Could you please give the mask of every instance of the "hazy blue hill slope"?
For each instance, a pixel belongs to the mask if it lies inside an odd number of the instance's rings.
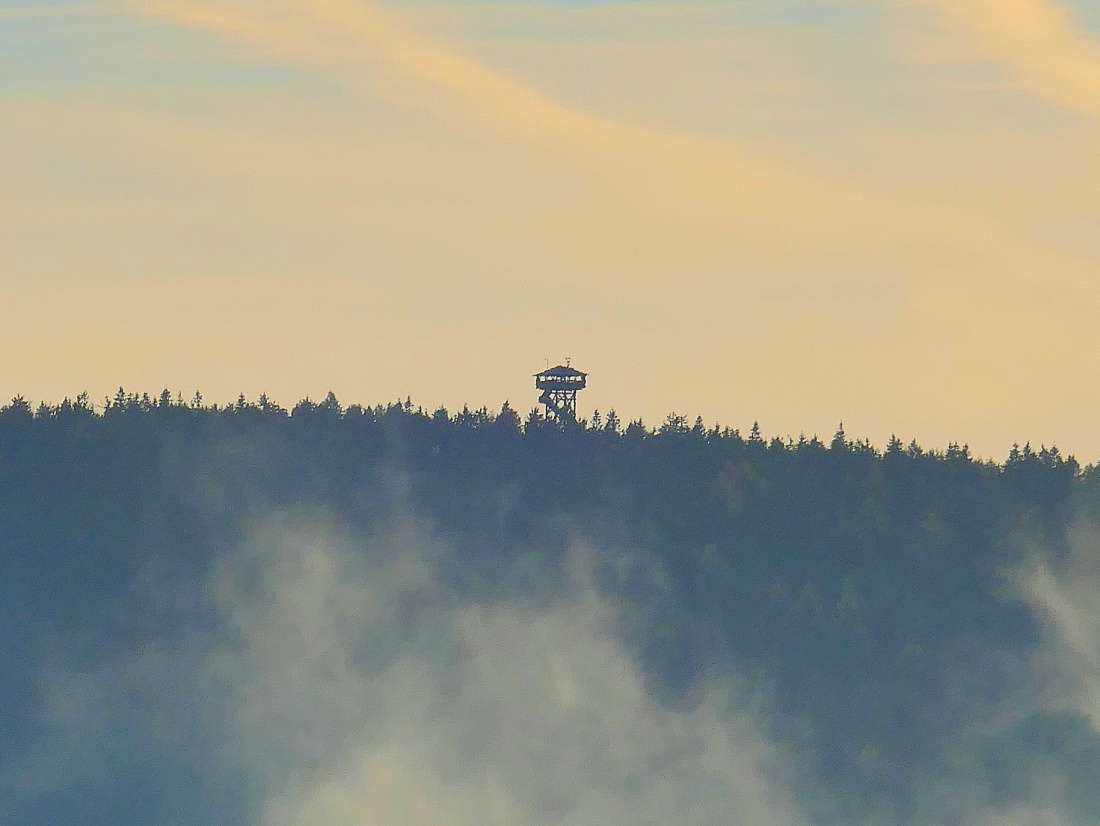
[[[51,758],[56,725],[42,719],[41,696],[57,660],[91,670],[107,658],[208,622],[202,600],[150,608],[142,595],[152,579],[170,593],[194,593],[251,520],[271,511],[324,511],[366,536],[404,518],[419,520],[455,552],[441,562],[449,580],[471,600],[499,599],[559,575],[566,547],[582,541],[595,549],[597,581],[629,606],[629,637],[661,697],[674,705],[700,676],[735,673],[763,691],[778,739],[806,755],[813,772],[842,798],[885,803],[902,819],[922,786],[941,775],[952,738],[950,698],[961,666],[978,649],[994,664],[971,688],[993,703],[1012,687],[1010,674],[997,672],[997,652],[1029,652],[1037,632],[1028,610],[1006,592],[1003,577],[1035,542],[1057,555],[1065,542],[1066,521],[1095,500],[1096,478],[1054,451],[1022,451],[1003,466],[974,461],[961,447],[931,453],[894,444],[884,452],[845,440],[785,442],[690,426],[675,417],[654,433],[636,425],[560,430],[534,416],[523,423],[511,412],[423,413],[403,403],[369,409],[303,402],[290,412],[269,404],[204,408],[121,396],[102,414],[73,403],[34,411],[16,402],[0,411],[0,693],[1,762],[30,768],[0,776],[0,792],[19,800],[16,823],[64,819],[82,811],[85,822],[239,822],[250,805],[246,781],[199,794],[184,759],[168,748],[151,755],[124,749],[113,755],[131,784],[107,787],[92,773],[60,795],[34,794],[39,764]],[[1010,798],[1015,787],[990,740],[991,786]],[[1021,721],[1021,735],[1041,742],[1046,722]]]

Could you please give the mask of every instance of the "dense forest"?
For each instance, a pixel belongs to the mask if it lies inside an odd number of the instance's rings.
[[[562,575],[566,548],[580,540],[598,550],[593,573],[600,589],[624,605],[624,634],[662,704],[690,704],[700,678],[732,675],[763,701],[772,737],[796,754],[828,802],[807,803],[821,822],[952,822],[951,801],[928,802],[933,790],[950,784],[964,715],[1012,701],[1040,635],[1036,618],[1005,577],[1039,548],[1055,562],[1069,552],[1068,526],[1089,518],[1100,502],[1100,474],[1053,448],[1015,447],[1003,463],[974,459],[964,444],[931,450],[895,438],[882,448],[847,437],[841,427],[828,439],[766,437],[755,425],[747,434],[672,414],[657,428],[620,421],[613,410],[566,429],[534,412],[421,410],[408,401],[372,407],[342,406],[334,396],[285,409],[265,397],[219,406],[165,392],[156,398],[120,392],[99,407],[83,396],[50,407],[15,399],[0,411],[0,750],[0,799],[11,801],[5,823],[249,823],[247,782],[230,789],[194,788],[185,758],[131,751],[108,756],[119,767],[108,785],[90,769],[60,792],[38,775],[57,735],[39,709],[57,658],[89,668],[109,653],[140,647],[171,630],[134,614],[135,584],[151,576],[182,590],[203,579],[251,520],[273,511],[322,510],[364,536],[411,514],[454,551],[441,561],[443,575],[463,600],[490,601]],[[1089,823],[1100,769],[1100,740],[1072,712],[1038,709],[974,735],[968,769],[995,803],[1031,793],[1030,765],[1058,772],[1069,816]]]

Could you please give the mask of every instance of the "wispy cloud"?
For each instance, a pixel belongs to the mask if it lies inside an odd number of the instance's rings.
[[[414,31],[400,16],[373,3],[339,0],[308,3],[291,0],[271,4],[239,3],[214,6],[204,3],[132,0],[140,12],[254,44],[282,57],[328,68],[353,85],[369,83],[415,107],[441,113],[451,122],[462,121],[575,160],[601,177],[606,185],[664,222],[664,232],[689,247],[694,239],[732,236],[768,254],[770,267],[793,261],[825,268],[850,267],[857,258],[861,269],[894,268],[898,257],[918,246],[950,247],[952,256],[984,271],[999,267],[1001,279],[1028,265],[1052,263],[1059,255],[987,219],[958,208],[906,202],[837,174],[821,174],[757,145],[748,145],[735,139],[632,124],[562,102],[505,73],[460,55],[452,46]],[[1076,268],[1061,260],[1056,266],[1067,272]]]
[[[883,199],[837,176],[825,177],[769,154],[762,146],[741,145],[735,140],[628,123],[557,100],[529,84],[462,55],[451,45],[415,31],[399,16],[375,4],[341,0],[305,3],[292,0],[264,5],[244,3],[218,5],[186,2],[135,2],[134,9],[172,22],[248,42],[282,58],[328,69],[352,84],[367,85],[410,106],[442,115],[451,123],[462,122],[573,159],[601,177],[606,185],[661,218],[675,235],[692,235],[718,228],[747,236],[776,254],[815,246],[819,254],[841,243],[880,250],[899,237],[899,225],[923,226],[902,204]]]
[[[950,26],[967,30],[971,35],[972,58],[991,61],[1004,67],[1015,84],[1041,98],[1100,119],[1100,40],[1079,24],[1070,8],[1057,0],[910,0],[916,5],[934,8]]]

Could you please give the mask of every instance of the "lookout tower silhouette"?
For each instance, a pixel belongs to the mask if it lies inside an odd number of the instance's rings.
[[[576,425],[576,399],[578,391],[586,387],[586,374],[571,367],[567,361],[566,365],[558,365],[534,375],[536,388],[542,391],[539,402],[546,407],[547,418],[555,420],[566,426]]]

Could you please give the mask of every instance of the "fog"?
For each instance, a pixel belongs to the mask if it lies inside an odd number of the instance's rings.
[[[455,563],[453,547],[409,508],[365,536],[320,509],[273,512],[247,521],[202,581],[175,580],[152,565],[120,610],[138,641],[115,649],[90,668],[55,650],[39,659],[42,736],[6,786],[16,803],[90,792],[119,800],[97,812],[159,812],[157,823],[219,822],[250,822],[260,826],[391,826],[679,824],[686,826],[739,823],[757,826],[843,823],[844,802],[809,773],[804,757],[778,741],[768,699],[735,671],[707,676],[680,702],[667,702],[640,663],[625,601],[597,585],[599,566],[630,553],[574,539],[534,573],[492,572],[502,586],[479,598],[448,585],[440,571]],[[927,698],[931,724],[953,727],[950,763],[919,797],[924,801],[915,815],[902,816],[886,805],[864,822],[887,826],[977,823],[983,826],[1065,826],[1090,822],[1081,779],[1072,777],[1073,748],[1095,750],[1100,726],[1100,610],[1100,546],[1095,529],[1078,524],[1070,530],[1069,552],[1058,557],[1037,547],[1025,567],[1005,571],[1007,597],[1027,601],[1040,634],[1031,652],[1007,651],[974,639],[961,645],[958,670],[941,696]],[[1063,726],[1065,744],[1031,747],[1037,718]],[[163,819],[177,794],[180,817]]]
[[[645,679],[617,637],[617,607],[593,588],[587,550],[571,549],[566,590],[554,599],[471,606],[460,601],[434,577],[430,542],[411,526],[379,541],[369,564],[356,551],[356,540],[316,526],[307,531],[276,518],[251,537],[245,555],[220,573],[221,604],[238,643],[217,656],[234,690],[237,731],[270,790],[258,822],[280,826],[315,824],[494,824],[719,823],[735,816],[762,826],[802,822],[783,780],[782,757],[728,693],[712,692],[690,711],[669,710],[650,699]],[[254,553],[267,561],[245,589],[238,585]]]

